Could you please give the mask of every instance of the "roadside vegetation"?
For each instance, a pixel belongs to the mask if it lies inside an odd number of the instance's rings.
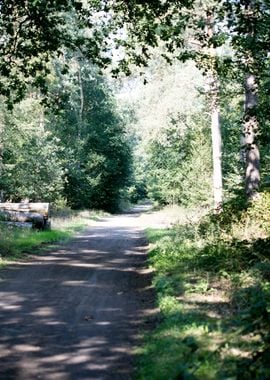
[[[5,266],[9,262],[20,259],[25,258],[30,254],[34,254],[53,247],[57,243],[61,243],[70,239],[78,232],[90,225],[92,220],[97,220],[102,216],[106,215],[106,213],[101,211],[86,211],[75,211],[66,208],[61,210],[55,211],[51,219],[51,229],[39,231],[26,227],[17,227],[1,225],[0,232],[0,268]]]
[[[145,337],[145,345],[138,350],[138,379],[198,379],[202,380],[219,379],[268,379],[270,375],[270,262],[269,258],[270,244],[270,200],[269,193],[262,193],[260,200],[250,206],[244,201],[238,198],[226,203],[222,214],[216,215],[209,214],[196,221],[187,208],[182,210],[182,222],[169,229],[158,230],[148,229],[147,234],[151,244],[149,263],[154,270],[153,282],[157,296],[157,302],[160,312],[156,328]]]

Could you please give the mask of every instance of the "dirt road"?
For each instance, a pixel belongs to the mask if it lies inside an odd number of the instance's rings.
[[[154,312],[153,297],[150,285],[150,273],[145,269],[146,243],[139,221],[139,214],[135,213],[111,217],[95,223],[71,242],[60,247],[55,251],[38,256],[29,261],[15,264],[8,269],[0,272],[0,380],[29,380],[36,379],[53,380],[130,379],[134,363],[132,350],[138,342],[140,329],[144,327],[146,316]]]

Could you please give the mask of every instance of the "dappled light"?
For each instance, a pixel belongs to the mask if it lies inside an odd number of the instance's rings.
[[[133,348],[139,342],[140,330],[144,325],[146,316],[153,316],[155,312],[150,284],[150,272],[144,268],[146,244],[130,215],[109,218],[104,222],[98,222],[96,226],[79,235],[67,246],[38,257],[36,261],[28,261],[15,264],[10,270],[1,273],[0,299],[1,309],[0,318],[1,378],[9,379],[16,373],[15,379],[29,379],[40,376],[45,379],[88,379],[109,378],[112,373],[115,379],[129,378],[133,361]]]
[[[1,0],[0,47],[0,380],[214,380],[265,380],[270,378],[270,91],[270,2],[263,0],[151,0],[147,1],[99,0]]]
[[[258,372],[267,378],[269,370],[269,315],[268,311],[269,297],[269,252],[270,246],[268,234],[269,228],[269,218],[261,220],[260,216],[269,214],[265,207],[268,203],[269,194],[262,194],[260,200],[245,207],[239,201],[239,207],[235,211],[235,199],[225,204],[223,212],[218,215],[209,214],[192,223],[183,222],[169,230],[149,230],[148,235],[153,245],[150,251],[150,261],[155,270],[154,283],[162,318],[158,328],[146,339],[146,343],[138,352],[141,365],[139,375],[143,378],[164,379],[168,376],[181,379],[190,376],[195,379],[226,379],[231,377],[253,379]],[[257,215],[252,225],[250,222],[251,215]],[[167,352],[163,347],[172,347]],[[154,361],[159,356],[159,362]],[[249,234],[249,241],[245,238]]]

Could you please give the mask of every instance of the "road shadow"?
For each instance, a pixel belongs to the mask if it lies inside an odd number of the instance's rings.
[[[0,289],[0,379],[9,380],[26,380],[37,379],[52,380],[131,379],[134,363],[134,347],[141,341],[140,331],[149,325],[145,318],[155,316],[154,297],[151,285],[151,273],[145,269],[147,243],[141,232],[131,227],[112,227],[106,225],[93,228],[83,233],[66,246],[62,246],[56,251],[44,254],[29,262],[18,263],[1,272]]]

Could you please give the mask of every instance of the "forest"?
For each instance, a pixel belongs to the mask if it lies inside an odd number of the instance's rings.
[[[177,222],[165,229],[147,228],[146,233],[150,246],[147,264],[153,269],[153,282],[159,314],[153,328],[145,334],[143,344],[136,349],[136,379],[160,380],[165,379],[270,379],[270,106],[270,2],[266,0],[133,0],[129,1],[67,0],[0,0],[0,202],[48,202],[57,221],[53,230],[39,232],[7,227],[4,222],[0,223],[0,268],[23,252],[66,238],[82,228],[90,213],[121,213],[136,204],[150,204],[158,212],[177,213]]]

